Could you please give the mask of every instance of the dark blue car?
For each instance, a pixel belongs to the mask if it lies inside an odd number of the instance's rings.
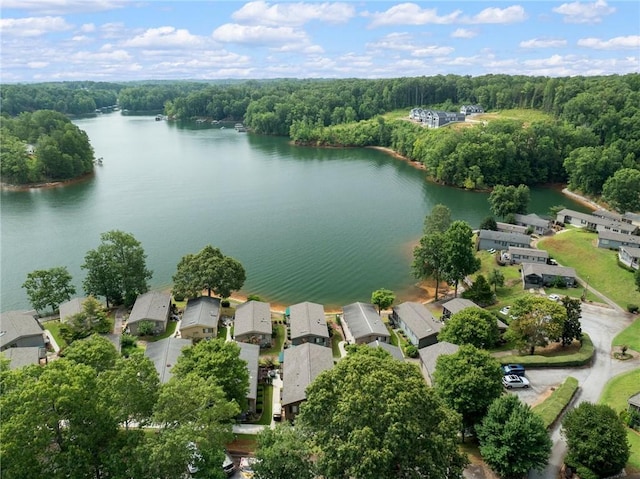
[[[508,364],[502,366],[502,370],[504,375],[512,375],[525,376],[525,367],[519,364]]]

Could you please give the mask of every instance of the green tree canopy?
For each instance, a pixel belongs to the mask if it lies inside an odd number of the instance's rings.
[[[235,401],[242,411],[246,408],[247,402],[246,397],[249,386],[249,376],[246,362],[240,358],[240,347],[233,342],[226,342],[220,338],[205,341],[201,341],[195,345],[184,349],[173,369],[173,374],[179,378],[194,374],[221,387],[229,401]]]
[[[22,286],[26,291],[31,304],[37,312],[45,311],[48,306],[51,311],[57,311],[60,304],[71,299],[76,292],[76,288],[72,283],[72,277],[66,267],[56,267],[45,270],[36,270],[28,273],[26,280]]]
[[[562,432],[567,442],[567,456],[564,462],[575,468],[584,467],[588,469],[598,477],[609,477],[619,473],[626,463],[630,455],[630,447],[628,442],[626,429],[615,411],[607,405],[597,405],[587,402],[583,402],[566,414],[562,422]]]
[[[311,459],[312,452],[308,439],[297,428],[293,428],[289,423],[278,424],[275,429],[266,428],[258,434],[256,454],[257,461],[254,468],[258,478],[273,479],[312,479],[316,476],[314,470],[314,464]]]
[[[307,389],[307,400],[302,404],[296,425],[311,442],[318,455],[318,473],[328,479],[351,477],[363,479],[379,479],[403,477],[461,477],[466,460],[457,447],[456,432],[459,428],[459,417],[445,406],[424,381],[418,369],[412,365],[394,360],[389,354],[366,347],[360,347],[340,361],[331,369],[320,374]]]
[[[444,277],[449,281],[455,283],[455,294],[457,297],[458,283],[468,275],[477,271],[480,267],[480,261],[475,255],[472,239],[473,232],[470,226],[465,221],[454,221],[444,234],[444,243],[440,245],[445,254],[445,260]]]
[[[87,271],[87,275],[83,283],[86,294],[105,297],[108,308],[111,301],[117,304],[123,302],[127,305],[132,305],[138,295],[148,291],[147,281],[152,277],[152,272],[146,268],[146,255],[141,244],[132,234],[117,230],[112,230],[101,235],[101,243],[96,249],[88,251],[85,256],[85,260],[81,267]]]
[[[64,350],[64,357],[68,360],[77,363],[86,365],[91,367],[98,373],[112,369],[115,365],[118,353],[113,344],[105,337],[95,334],[87,338],[80,340],[74,342]]]
[[[462,415],[464,428],[469,428],[479,424],[484,417],[491,403],[503,393],[502,374],[499,362],[486,351],[471,345],[463,345],[456,353],[449,355],[441,355],[437,360],[436,368],[434,372],[434,387],[439,396],[453,409]],[[462,428],[463,436],[464,441],[464,430]]]
[[[489,284],[494,285],[494,293],[497,292],[497,286],[501,287],[504,286],[505,282],[504,274],[498,269],[494,268],[489,274],[488,280]]]
[[[429,215],[426,216],[424,221],[423,234],[427,235],[435,233],[444,233],[450,226],[452,222],[451,215],[451,210],[446,205],[440,204],[436,204],[432,209]]]
[[[543,297],[527,295],[517,299],[509,312],[513,318],[505,335],[509,339],[514,340],[521,350],[527,350],[533,355],[537,346],[543,347],[554,341],[559,340],[562,335],[564,324],[567,318],[567,311],[562,305]]]
[[[82,303],[81,311],[67,318],[60,328],[60,333],[67,343],[71,343],[76,340],[84,338],[94,333],[106,333],[110,332],[112,326],[109,320],[108,315],[103,306],[95,297],[89,295]]]
[[[178,264],[176,273],[173,277],[174,287],[174,295],[180,297],[198,297],[205,288],[210,296],[212,291],[224,298],[229,297],[232,291],[239,290],[243,285],[246,278],[246,273],[242,265],[233,258],[226,256],[217,248],[208,245],[196,254],[188,254],[181,258]]]
[[[496,216],[503,218],[515,213],[526,214],[528,208],[530,197],[529,188],[525,185],[521,184],[517,186],[511,185],[507,186],[499,184],[495,186],[490,194],[488,199],[491,211]]]
[[[488,349],[497,343],[499,337],[499,333],[496,319],[493,313],[483,309],[474,307],[468,307],[452,315],[446,322],[438,336],[438,341],[445,341],[459,345],[470,344],[478,348]]]
[[[564,296],[561,300],[562,305],[565,307],[567,317],[563,325],[563,329],[561,337],[562,346],[570,345],[574,339],[578,340],[582,340],[582,333],[580,320],[581,316],[581,301],[576,298],[572,298],[568,296]]]
[[[532,469],[543,469],[546,465],[551,452],[552,444],[541,417],[534,413],[529,406],[523,403],[514,394],[506,394],[495,399],[491,404],[481,424],[476,427],[477,434],[483,459],[501,478],[510,479],[520,479]]]
[[[433,233],[422,236],[419,243],[413,250],[413,256],[412,271],[415,277],[419,279],[426,279],[433,278],[435,282],[435,300],[438,301],[439,286],[444,274],[447,263],[446,251],[443,247],[444,239],[444,233]]]
[[[498,231],[497,230],[498,228],[497,223],[494,217],[493,216],[489,216],[482,220],[482,221],[479,226],[479,229],[484,230]]]
[[[636,212],[640,211],[640,169],[636,168],[622,168],[617,171],[610,177],[605,182],[603,186],[602,197],[613,209],[621,213],[630,212]]]
[[[386,289],[378,289],[372,293],[371,302],[378,307],[378,314],[381,310],[389,308],[392,305],[396,298],[394,293],[390,290]]]
[[[495,296],[486,278],[482,274],[478,274],[475,279],[475,280],[471,286],[466,288],[461,295],[464,298],[471,300],[480,306],[484,307],[493,304],[495,301]]]

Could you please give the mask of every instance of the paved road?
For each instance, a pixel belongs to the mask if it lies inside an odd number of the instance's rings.
[[[529,391],[524,390],[516,392],[522,400],[530,404],[551,387],[559,385],[569,374],[579,380],[579,389],[569,407],[573,407],[583,401],[597,402],[607,381],[618,374],[640,367],[640,360],[619,361],[612,358],[611,343],[614,337],[631,323],[633,319],[632,315],[606,307],[582,303],[582,328],[584,332],[588,333],[594,344],[595,350],[593,364],[589,367],[560,369],[528,370],[527,375],[531,381],[532,387]],[[550,433],[553,442],[552,453],[547,467],[542,472],[532,471],[529,475],[529,479],[557,479],[566,451],[566,444],[560,433],[560,420]]]

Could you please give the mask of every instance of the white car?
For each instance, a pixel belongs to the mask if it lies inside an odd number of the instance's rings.
[[[511,306],[506,306],[499,310],[500,313],[506,316],[510,314],[509,313],[511,308]]]
[[[513,374],[514,375],[507,375],[503,376],[502,381],[504,387],[508,389],[517,388],[529,388],[529,381],[526,377]]]
[[[491,254],[493,254],[497,251],[493,248],[492,248],[487,251]]]
[[[561,297],[557,294],[550,294],[547,298],[553,301],[558,301],[560,298]]]

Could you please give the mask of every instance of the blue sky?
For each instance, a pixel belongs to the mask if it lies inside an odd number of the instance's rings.
[[[0,81],[8,83],[75,80],[122,81],[157,79],[211,79],[314,78],[381,78],[446,74],[468,75],[505,74],[556,76],[620,74],[640,71],[640,1],[483,1],[411,2],[349,1],[343,2],[249,1],[0,0]]]

